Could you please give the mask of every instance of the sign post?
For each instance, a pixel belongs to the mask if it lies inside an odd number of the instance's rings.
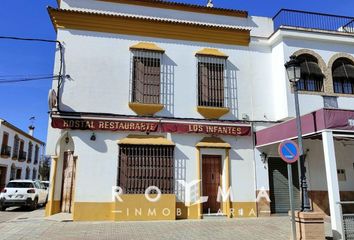
[[[294,205],[293,184],[292,170],[292,166],[291,164],[295,162],[299,159],[299,149],[298,145],[294,142],[289,140],[283,142],[279,145],[278,152],[281,158],[287,163],[288,177],[289,190],[290,200],[291,215],[292,227],[292,240],[296,240],[296,229],[295,220]]]

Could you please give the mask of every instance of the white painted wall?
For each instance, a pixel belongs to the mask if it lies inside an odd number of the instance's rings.
[[[10,179],[11,171],[11,167],[13,163],[17,169],[21,169],[21,179],[25,179],[26,173],[26,168],[29,167],[30,169],[30,179],[33,179],[33,169],[36,169],[37,176],[35,176],[35,179],[37,179],[39,175],[39,164],[42,152],[42,147],[39,143],[34,141],[30,139],[18,132],[17,132],[1,123],[3,121],[0,121],[0,148],[2,145],[3,136],[4,132],[5,132],[9,134],[8,142],[8,146],[12,147],[11,148],[11,153],[9,158],[4,158],[0,156],[0,166],[2,166],[7,167],[6,182],[7,184]],[[17,133],[18,137],[24,141],[24,151],[27,152],[27,158],[28,156],[28,145],[30,141],[31,141],[33,145],[32,154],[32,159],[31,163],[27,163],[27,159],[26,157],[26,161],[20,162],[17,160],[12,160],[13,147],[14,141],[14,137]],[[37,144],[39,147],[38,163],[34,165],[35,147]]]
[[[252,87],[256,87],[260,77],[263,82],[271,78],[271,73],[266,66],[270,58],[267,49],[259,51],[260,47],[256,48],[251,52],[247,47],[192,42],[151,38],[73,30],[58,30],[58,40],[64,42],[65,52],[65,73],[70,75],[72,79],[65,79],[61,108],[66,111],[95,112],[136,115],[128,106],[129,98],[130,58],[129,47],[141,41],[154,42],[165,50],[164,63],[172,67],[174,72],[173,91],[174,106],[173,111],[167,109],[157,114],[159,116],[194,118],[203,118],[196,110],[197,80],[195,52],[205,47],[217,48],[229,55],[228,67],[235,77],[230,77],[231,84],[235,87],[232,97],[232,111],[221,119],[239,119],[244,113],[252,117]],[[259,68],[259,73],[250,74],[255,67]],[[258,102],[261,107],[267,105],[258,98]],[[56,88],[56,80],[52,86]]]
[[[80,202],[111,202],[112,186],[115,186],[117,182],[118,164],[118,141],[128,135],[128,133],[118,133],[99,131],[96,132],[96,141],[90,141],[91,131],[70,131],[70,142],[68,146],[64,143],[64,137],[61,141],[61,154],[64,150],[71,149],[75,149],[74,155],[78,156],[76,168],[75,197],[75,201]],[[223,137],[223,140],[231,144],[233,149],[230,152],[230,169],[232,190],[234,194],[234,201],[239,202],[248,202],[255,201],[255,176],[252,146],[252,139],[249,137],[241,137],[237,138],[227,137]],[[175,151],[175,180],[183,180],[190,182],[197,179],[197,152],[195,145],[205,136],[191,134],[189,135],[166,134],[165,136],[176,144]],[[62,159],[59,159],[57,167],[56,188],[55,200],[60,200],[62,166]],[[222,155],[222,159],[225,159],[225,150],[215,149],[202,149],[201,154],[209,154]],[[184,201],[184,193],[183,188],[176,183],[176,193],[178,201]]]

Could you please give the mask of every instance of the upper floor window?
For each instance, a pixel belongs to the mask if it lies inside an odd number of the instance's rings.
[[[132,70],[131,75],[131,102],[149,104],[160,104],[161,82],[161,65],[163,53],[163,50],[150,49],[146,49],[137,47],[131,47],[132,58],[131,61]],[[142,44],[138,45],[136,45],[142,47]]]
[[[354,66],[353,62],[346,58],[339,58],[333,63],[332,70],[332,74],[334,90],[335,93],[348,94],[354,94]]]
[[[300,61],[301,69],[301,78],[299,82],[298,83],[298,89],[304,91],[324,92],[323,91],[323,82],[324,76],[318,64],[318,60],[313,56],[308,54],[304,54],[299,56],[296,58]]]
[[[33,146],[32,142],[29,142],[28,147],[28,151],[27,162],[30,163],[31,163],[32,159]]]
[[[225,107],[225,100],[224,91],[225,81],[226,61],[226,57],[220,57],[201,55],[197,54],[198,88],[198,106],[211,107]]]
[[[37,144],[35,147],[34,164],[37,164],[38,163],[39,153],[39,147]]]
[[[20,140],[17,134],[14,137],[14,141],[13,150],[12,157],[13,159],[17,159],[18,158],[19,148],[19,142]]]
[[[12,147],[8,146],[9,134],[6,132],[4,132],[3,135],[1,149],[1,156],[8,157],[11,155],[11,148]]]

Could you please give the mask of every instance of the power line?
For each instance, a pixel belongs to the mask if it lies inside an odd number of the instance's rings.
[[[0,84],[11,83],[27,82],[31,81],[46,80],[50,80],[54,78],[59,78],[59,76],[55,75],[53,76],[44,77],[30,78],[17,79],[7,80],[0,80]]]

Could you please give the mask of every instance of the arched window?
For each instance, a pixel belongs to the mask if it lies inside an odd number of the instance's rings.
[[[338,58],[333,64],[332,68],[332,72],[334,91],[335,93],[350,94],[354,94],[354,63],[350,60],[346,58]]]
[[[304,91],[323,92],[323,81],[324,75],[318,64],[318,60],[314,56],[307,54],[303,54],[299,56],[296,58],[300,61],[301,69],[301,78],[299,82],[298,83],[298,90]]]

